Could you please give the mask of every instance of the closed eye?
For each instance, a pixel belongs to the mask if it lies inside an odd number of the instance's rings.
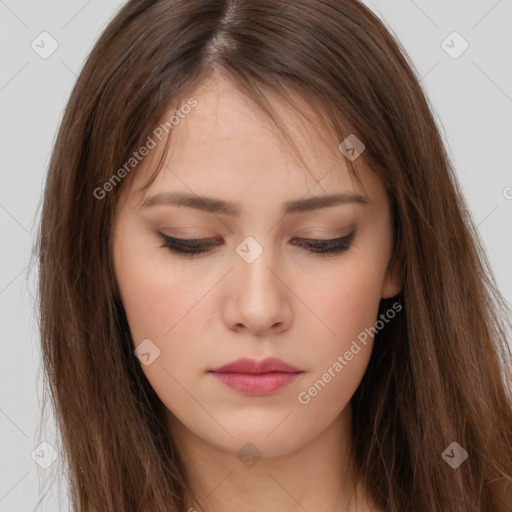
[[[160,233],[163,242],[161,246],[167,248],[173,253],[184,257],[193,258],[198,255],[205,255],[213,250],[214,247],[223,244],[218,238],[204,238],[182,239],[176,238]],[[330,239],[308,239],[298,238],[291,241],[292,245],[304,248],[308,252],[317,255],[324,256],[335,255],[343,252],[349,249],[355,236],[356,231],[355,229],[349,234],[340,238]]]

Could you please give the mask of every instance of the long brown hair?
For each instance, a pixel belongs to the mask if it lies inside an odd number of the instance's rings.
[[[119,197],[137,168],[124,165],[138,148],[145,145],[166,112],[180,107],[193,87],[220,70],[281,126],[266,93],[271,92],[290,102],[287,90],[293,88],[318,107],[318,112],[339,142],[354,133],[366,146],[360,160],[379,174],[389,192],[394,216],[394,242],[404,282],[399,298],[403,312],[377,333],[369,366],[351,402],[353,411],[351,458],[355,479],[362,481],[378,505],[387,512],[510,512],[512,505],[512,427],[511,352],[507,342],[506,304],[500,295],[463,199],[433,115],[412,64],[390,31],[367,7],[354,0],[130,0],[110,22],[87,59],[66,107],[48,170],[38,244],[40,272],[39,292],[40,324],[45,373],[58,421],[74,511],[182,511],[189,485],[182,461],[165,425],[162,405],[133,354],[133,343],[113,275],[111,252],[111,227]],[[441,455],[455,441],[468,453],[468,459],[455,469]],[[382,300],[382,312],[390,307]]]

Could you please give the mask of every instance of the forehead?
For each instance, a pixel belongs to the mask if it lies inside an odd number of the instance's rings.
[[[198,104],[193,113],[173,131],[170,143],[170,162],[176,164],[179,160],[224,162],[230,164],[230,168],[241,169],[248,167],[266,169],[270,164],[273,169],[288,165],[292,168],[298,168],[298,156],[271,119],[255,104],[253,100],[238,90],[231,82],[224,78],[219,78],[205,85],[195,92]],[[269,95],[269,101],[285,131],[293,141],[294,146],[310,169],[325,168],[327,161],[338,159],[336,144],[314,112],[300,95],[291,93],[296,107],[292,107],[273,95]]]
[[[212,191],[222,191],[222,195],[235,201],[247,193],[260,198],[273,198],[279,202],[300,196],[309,191],[315,196],[327,192],[355,192],[371,195],[376,176],[369,176],[363,164],[355,162],[354,166],[365,187],[363,192],[350,174],[346,158],[338,149],[339,143],[308,102],[301,96],[291,91],[293,105],[287,104],[279,98],[270,96],[269,100],[292,144],[291,146],[279,129],[255,103],[225,78],[218,78],[200,86],[189,95],[198,103],[170,132],[166,156],[156,178],[146,191],[140,190],[162,157],[166,141],[165,137],[139,165],[134,176],[132,191],[139,192],[136,197],[141,203],[145,197],[159,191],[178,191],[201,195],[212,195]],[[164,118],[169,118],[175,111],[169,111]]]

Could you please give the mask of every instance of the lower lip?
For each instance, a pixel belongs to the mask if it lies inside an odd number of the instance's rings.
[[[274,372],[259,374],[229,373],[219,373],[213,372],[214,376],[230,388],[247,395],[266,395],[271,394],[291,383],[300,373]]]

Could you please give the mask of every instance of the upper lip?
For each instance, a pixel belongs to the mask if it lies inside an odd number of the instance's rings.
[[[294,373],[301,372],[301,370],[277,358],[270,357],[260,361],[254,359],[246,358],[238,359],[227,364],[217,368],[211,371],[217,373],[235,373],[258,374],[273,372],[279,372]]]

